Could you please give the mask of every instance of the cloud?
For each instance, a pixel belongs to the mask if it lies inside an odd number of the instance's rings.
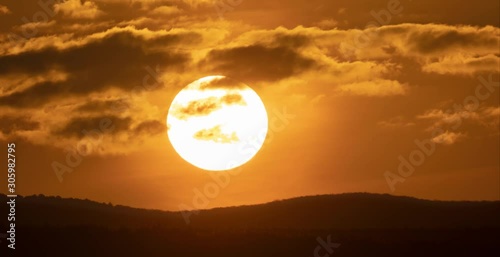
[[[218,125],[214,127],[209,129],[204,129],[197,132],[193,135],[194,138],[200,140],[208,141],[212,141],[218,143],[229,143],[238,142],[239,140],[235,132],[230,133],[232,134],[227,134],[223,133],[220,125]]]
[[[447,55],[460,54],[467,52],[482,55],[498,53],[497,38],[500,33],[500,29],[492,26],[477,27],[471,26],[458,26],[439,24],[418,24],[407,23],[403,24],[389,25],[375,27],[370,27],[363,29],[331,29],[323,30],[313,27],[307,27],[299,26],[293,29],[286,29],[282,27],[271,30],[257,30],[246,33],[240,37],[240,40],[259,39],[266,41],[273,40],[278,35],[286,35],[296,37],[306,37],[311,42],[318,46],[340,48],[342,54],[348,54],[351,50],[359,59],[376,57],[380,58],[387,57],[386,47],[395,47],[395,54],[411,57],[435,57]]]
[[[66,16],[78,19],[93,19],[100,16],[104,14],[98,7],[94,2],[82,0],[67,0],[63,2],[55,4],[53,9],[57,12],[62,12]]]
[[[498,133],[500,118],[500,107],[484,106],[474,109],[470,105],[463,108],[459,108],[455,106],[457,108],[439,109],[434,109],[428,110],[423,114],[415,116],[417,119],[430,121],[431,125],[427,129],[428,132],[439,128],[456,130],[463,126],[466,129],[470,130],[472,126],[480,127],[489,129]]]
[[[246,103],[240,94],[234,93],[224,95],[221,99],[221,101],[223,104],[230,105],[235,105],[233,104],[240,105],[246,105]]]
[[[8,14],[10,13],[10,9],[9,11],[8,7],[1,5],[0,6],[0,15],[4,14]]]
[[[40,128],[40,123],[31,119],[30,117],[24,116],[20,116],[6,115],[8,116],[4,116],[0,117],[0,132],[5,135],[15,134],[16,132],[25,131],[29,131],[36,130]]]
[[[105,133],[111,135],[115,135],[124,132],[129,131],[132,124],[132,119],[129,117],[122,118],[117,116],[111,115],[103,115],[101,116],[79,117],[73,118],[68,122],[61,128],[52,130],[52,134],[58,136],[81,139],[85,137],[90,136],[91,131],[102,131],[99,133]]]
[[[207,55],[205,60],[201,63],[200,67],[209,67],[209,70],[215,73],[221,73],[234,78],[241,78],[247,81],[275,81],[290,77],[311,69],[315,66],[315,61],[301,55],[292,49],[287,47],[268,47],[261,45],[250,45],[224,49],[213,50]]]
[[[39,52],[49,49],[53,49],[59,51],[69,51],[89,45],[95,44],[120,35],[128,35],[134,38],[127,42],[124,37],[122,44],[141,45],[146,49],[152,51],[165,50],[176,46],[184,48],[201,42],[203,38],[202,31],[190,30],[160,30],[138,29],[133,26],[107,28],[103,31],[95,32],[81,37],[75,36],[75,30],[81,29],[83,25],[75,27],[76,23],[69,27],[74,29],[71,34],[65,33],[54,35],[36,37],[20,38],[19,41],[11,40],[10,35],[0,41],[0,55],[18,55],[33,52]],[[109,23],[99,23],[95,27],[109,26]]]
[[[462,119],[477,119],[477,113],[466,109],[458,110],[454,110],[450,109],[446,110],[438,109],[427,110],[424,114],[417,115],[417,119],[424,119],[431,120],[435,121],[434,126],[438,127],[442,126],[446,124],[459,124]]]
[[[418,119],[424,119],[431,120],[435,121],[434,126],[439,127],[444,125],[459,124],[465,119],[472,120],[477,120],[481,119],[480,113],[472,110],[468,110],[467,108],[459,109],[450,109],[442,110],[444,109],[432,109],[427,111],[423,114],[417,116]]]
[[[246,105],[246,103],[240,94],[234,93],[224,95],[223,97],[210,97],[202,99],[192,101],[188,102],[185,106],[174,106],[171,113],[175,117],[182,120],[185,120],[193,116],[204,116],[208,115],[213,112],[220,109],[225,105]]]
[[[498,37],[500,33],[500,29],[490,26],[486,26],[481,28],[468,26],[457,26],[430,24],[398,24],[361,30],[339,31],[337,35],[343,38],[339,46],[339,53],[346,57],[357,59],[385,59],[397,56],[413,59],[422,65],[422,70],[428,72],[462,74],[469,74],[484,71],[495,71],[499,69],[492,66],[498,63]]]
[[[495,38],[498,36],[499,30],[496,28],[488,26],[483,28],[464,26],[459,27],[440,25],[413,25],[408,28],[409,36],[404,40],[408,43],[407,51],[415,51],[421,54],[430,55],[441,55],[444,53],[450,53],[459,49],[477,51],[494,50],[498,51],[498,40]]]
[[[271,106],[298,95],[329,105],[333,98],[343,101],[346,95],[373,97],[402,96],[390,100],[405,101],[406,97],[421,97],[429,87],[438,87],[443,96],[458,98],[466,79],[452,89],[440,85],[449,77],[463,76],[470,80],[472,75],[482,72],[498,72],[499,53],[498,44],[498,15],[465,16],[455,12],[437,17],[437,9],[455,5],[453,1],[447,0],[438,6],[431,0],[422,0],[436,8],[424,11],[418,4],[406,2],[404,14],[392,17],[390,25],[365,28],[366,23],[373,20],[370,11],[386,5],[387,1],[361,0],[363,5],[346,0],[332,1],[321,0],[316,7],[305,1],[290,2],[286,8],[280,8],[279,3],[270,1],[246,1],[223,20],[219,20],[212,0],[201,1],[181,0],[102,0],[80,1],[73,0],[57,4],[56,8],[59,13],[46,22],[35,21],[20,23],[23,16],[30,18],[40,9],[35,0],[29,7],[14,1],[8,5],[9,15],[0,15],[0,100],[0,110],[11,112],[27,111],[34,114],[29,120],[39,123],[42,128],[22,134],[31,136],[49,144],[56,138],[58,143],[74,142],[78,136],[69,127],[64,131],[67,120],[76,122],[82,116],[104,116],[131,119],[125,131],[133,135],[161,134],[163,123],[159,121],[169,108],[164,101],[195,78],[211,75],[231,76],[237,80],[215,80],[199,89],[242,89],[244,85],[239,80],[256,87],[259,94]],[[498,110],[493,107],[485,107],[473,112],[461,111],[446,112],[440,108],[426,111],[435,99],[442,96],[433,95],[411,106],[408,112],[396,114],[402,116],[378,122],[379,126],[385,128],[408,127],[422,123],[427,127],[442,126],[446,129],[462,121],[484,127],[498,128]],[[157,66],[161,69],[159,76],[165,86],[152,94],[146,93],[133,99],[122,97],[133,92],[149,74],[144,68]],[[227,97],[221,105],[220,100],[187,106],[181,106],[180,117],[204,115],[217,110],[224,104],[240,104],[237,97]],[[492,9],[499,4],[486,3],[486,7],[471,3],[464,3],[466,11]],[[37,29],[38,34],[27,37],[21,32]],[[18,34],[23,40],[10,41],[11,34]],[[111,136],[109,144],[126,142]],[[362,35],[369,35],[366,43],[359,42]],[[413,121],[402,117],[413,117],[416,113],[422,114]],[[126,111],[114,111],[117,104]],[[496,99],[489,99],[487,103],[493,105]],[[54,129],[62,134],[52,135]],[[369,103],[373,99],[361,98]]]
[[[297,27],[293,29],[278,28],[271,30],[255,30],[244,33],[231,42],[230,46],[214,50],[207,55],[207,60],[202,65],[214,68],[210,71],[243,77],[246,81],[254,78],[258,81],[276,81],[292,77],[296,77],[308,72],[333,72],[339,68],[357,65],[362,66],[373,62],[377,67],[392,66],[402,67],[414,63],[420,67],[422,71],[429,73],[468,75],[481,72],[498,72],[498,39],[500,29],[490,26],[481,27],[428,24],[400,24],[351,30],[331,29],[324,30],[313,27]],[[377,79],[394,80],[390,77],[382,77],[380,73],[377,77],[369,76],[371,80]],[[288,59],[272,52],[288,53]],[[336,77],[345,77],[346,71],[341,71]],[[358,71],[359,76],[364,76],[367,70]],[[398,75],[393,73],[385,73],[384,75]],[[255,63],[261,63],[260,67]]]
[[[165,16],[169,16],[174,14],[178,14],[182,12],[181,11],[177,6],[162,6],[155,8],[151,13],[153,14]]]
[[[23,108],[38,107],[43,105],[53,100],[58,96],[62,96],[67,93],[67,89],[64,83],[60,82],[42,82],[25,90],[19,92],[15,92],[5,96],[0,97],[0,106],[6,106],[19,108]]]
[[[442,58],[438,61],[426,64],[422,68],[424,72],[432,72],[440,74],[461,74],[470,75],[481,72],[491,72],[495,73],[500,71],[500,58],[493,54],[482,56],[477,57],[469,56],[463,56],[459,55],[453,56],[446,56]]]
[[[499,118],[500,116],[500,107],[496,106],[498,107],[488,107],[483,109],[482,112],[486,117],[490,117]]]
[[[394,80],[386,80],[376,79],[378,80],[358,82],[349,84],[344,84],[337,87],[336,91],[340,93],[347,94],[365,96],[389,96],[402,95],[406,94],[407,90],[407,86],[406,85]]]
[[[247,87],[246,85],[240,82],[239,82],[227,77],[223,77],[221,78],[217,78],[200,84],[198,88],[197,89],[201,90],[222,89],[230,90],[239,89],[243,89]]]
[[[232,7],[230,13],[226,19],[234,19],[257,27],[274,28],[281,26],[292,28],[299,26],[312,26],[323,20],[333,18],[344,21],[340,24],[343,29],[354,28],[363,28],[369,23],[379,22],[369,13],[373,11],[378,12],[382,9],[387,7],[388,0],[342,0],[288,1],[285,8],[281,1],[275,1],[255,0],[251,1],[223,0],[182,0],[191,4],[195,11],[206,13],[215,12],[213,5],[219,1]],[[422,0],[417,2],[413,1],[399,1],[403,11],[397,15],[392,15],[387,23],[393,24],[410,23],[425,24],[429,23],[448,24],[469,24],[477,26],[492,25],[499,26],[498,15],[490,10],[496,10],[500,7],[496,1],[483,1],[479,4],[472,2],[464,2],[458,7],[454,0],[443,0],[438,3],[432,0]],[[470,15],[478,12],[482,15]],[[381,18],[386,20],[385,16]]]
[[[412,127],[416,125],[414,122],[407,121],[403,116],[396,116],[398,117],[394,117],[386,121],[380,121],[378,124],[380,127],[390,129],[401,128]]]
[[[220,0],[180,0],[192,6],[196,7],[202,5],[214,6],[217,3],[222,1]]]
[[[491,128],[497,132],[495,133],[500,133],[498,130],[499,130],[500,126],[500,107],[496,106],[498,107],[487,107],[480,110],[482,119],[480,121],[482,125],[486,127]]]
[[[25,23],[18,27],[19,30],[24,31],[22,30],[35,31],[39,31],[45,29],[51,28],[55,26],[56,25],[56,21],[54,20],[47,22],[35,22]]]
[[[325,19],[315,24],[315,26],[316,26],[323,29],[332,29],[336,28],[339,23],[339,22],[333,19]]]
[[[432,138],[431,141],[438,144],[449,145],[451,145],[457,142],[465,137],[466,135],[462,133],[458,133],[446,131],[446,132]]]
[[[159,45],[163,46],[174,45],[183,40],[183,36],[165,34],[148,39],[129,31],[118,31],[116,32],[108,32],[101,40],[94,40],[84,45],[72,47],[62,50],[49,47],[39,51],[26,52],[16,55],[0,56],[0,76],[11,74],[28,74],[35,75],[45,73],[57,68],[68,74],[67,80],[55,82],[42,82],[24,90],[0,96],[0,105],[6,105],[19,108],[37,107],[59,97],[75,95],[86,95],[92,92],[100,92],[114,88],[130,91],[135,87],[142,85],[145,77],[149,74],[144,67],[155,66],[161,63],[164,73],[170,69],[179,69],[185,66],[190,60],[190,56],[186,53],[171,51],[152,50]],[[144,47],[150,47],[150,51],[144,51]]]
[[[0,76],[0,85],[3,85],[0,88],[0,96],[10,94],[21,91],[25,90],[30,87],[36,84],[44,82],[59,82],[67,80],[69,74],[56,70],[52,70],[48,72],[36,75],[24,74],[7,74],[3,76]]]
[[[166,131],[166,125],[156,120],[148,120],[141,123],[134,128],[134,133],[138,135],[155,135],[160,134]]]
[[[129,103],[124,99],[114,99],[112,100],[94,100],[88,101],[88,102],[81,105],[75,109],[75,112],[105,112],[107,111],[118,112],[125,109],[129,107],[130,103]]]

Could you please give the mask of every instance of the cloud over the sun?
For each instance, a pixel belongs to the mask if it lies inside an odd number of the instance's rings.
[[[220,110],[223,106],[238,105],[245,105],[247,104],[241,95],[237,93],[231,93],[225,95],[221,97],[216,97],[214,96],[191,101],[183,105],[173,106],[171,111],[173,116],[179,119],[184,120],[194,116],[205,116],[210,114],[215,111]]]
[[[220,125],[207,129],[204,129],[197,132],[193,135],[194,138],[198,140],[212,141],[218,143],[229,143],[238,142],[239,140],[235,132],[229,133],[224,133],[222,130]]]

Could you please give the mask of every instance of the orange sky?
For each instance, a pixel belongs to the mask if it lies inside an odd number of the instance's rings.
[[[192,0],[98,0],[88,1],[70,0],[41,6],[35,1],[0,2],[0,139],[1,143],[17,142],[17,193],[56,195],[155,209],[204,208],[258,203],[304,195],[355,192],[387,193],[433,199],[472,200],[500,200],[499,65],[499,1],[487,0],[459,3],[455,1],[367,0],[350,1],[308,0],[281,1],[245,0],[238,1]],[[191,82],[208,75],[225,75],[248,85],[259,94],[267,110],[270,127],[264,148],[237,172],[213,173],[199,169],[182,160],[168,141],[165,121],[170,104],[177,93]],[[77,146],[86,146],[89,154],[78,159],[66,159]],[[431,151],[425,153],[414,141],[425,142]],[[0,193],[7,193],[6,179],[0,181]],[[409,162],[400,169],[400,157]],[[92,131],[100,131],[97,141]]]

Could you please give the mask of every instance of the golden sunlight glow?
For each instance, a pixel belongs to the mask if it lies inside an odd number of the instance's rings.
[[[223,76],[208,76],[200,79],[190,84],[178,93],[171,104],[167,118],[168,136],[174,148],[183,159],[195,166],[206,170],[215,171],[228,170],[239,166],[251,160],[262,146],[267,135],[268,121],[266,110],[259,96],[248,86]]]

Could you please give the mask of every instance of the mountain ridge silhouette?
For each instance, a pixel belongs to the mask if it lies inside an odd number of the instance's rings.
[[[292,257],[325,256],[324,242],[336,243],[335,252],[327,252],[329,257],[387,256],[392,257],[451,256],[491,256],[500,251],[500,201],[438,201],[418,199],[411,197],[364,193],[345,193],[347,194],[308,196],[274,201],[262,204],[217,208],[192,213],[142,209],[78,199],[38,195],[16,198],[16,256],[108,256],[132,257],[139,256],[162,257],[166,256],[181,257]],[[1,204],[0,213],[7,213],[8,204]],[[7,228],[7,218],[0,220],[0,227]],[[189,215],[189,224],[185,222],[183,215]],[[3,244],[2,240],[0,251],[7,251]],[[317,249],[321,250],[322,255],[314,255]],[[0,199],[6,201],[6,195],[0,195]]]
[[[469,228],[500,227],[500,201],[444,201],[419,199],[413,197],[366,193],[343,193],[345,194],[305,196],[281,200],[260,204],[213,208],[194,212],[151,210],[103,203],[87,200],[38,195],[17,198],[18,215],[25,225],[35,226],[44,225],[57,226],[90,225],[109,227],[136,227],[159,226],[170,228],[181,228],[188,227],[208,229],[220,228],[237,229],[247,228],[264,229],[348,229],[439,228]],[[23,218],[23,214],[34,214],[38,215]],[[189,216],[188,225],[182,214]],[[7,198],[2,193],[0,199]]]

